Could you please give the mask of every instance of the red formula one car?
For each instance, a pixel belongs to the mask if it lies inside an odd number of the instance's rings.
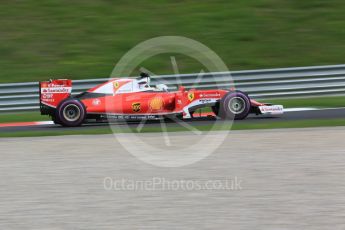
[[[195,110],[204,107],[211,107],[215,115],[222,119],[243,119],[247,117],[249,113],[279,115],[283,113],[283,106],[260,103],[249,98],[247,94],[236,90],[201,90],[191,89],[186,91],[184,87],[180,87],[178,91],[173,92],[169,92],[167,86],[162,84],[150,87],[150,77],[146,74],[141,74],[141,77],[137,79],[112,79],[85,92],[75,96],[71,96],[72,86],[72,80],[63,79],[40,82],[40,109],[42,115],[50,115],[54,123],[66,126],[79,126],[88,120],[93,120],[100,121],[112,119],[137,120],[146,119],[161,119],[167,117],[178,117],[182,119],[192,118]]]

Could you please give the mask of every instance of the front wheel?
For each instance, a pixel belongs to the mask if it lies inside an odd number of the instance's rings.
[[[240,91],[235,91],[237,92],[230,92],[225,95],[221,100],[220,103],[219,112],[219,116],[223,119],[234,119],[238,120],[245,119],[248,115],[250,111],[251,107],[251,103],[249,97],[244,93]]]
[[[85,107],[81,101],[73,99],[69,99],[64,101],[58,106],[56,113],[56,117],[61,125],[65,126],[70,127],[80,126],[84,121],[86,116],[86,111]]]

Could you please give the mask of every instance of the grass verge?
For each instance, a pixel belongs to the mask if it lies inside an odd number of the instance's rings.
[[[12,82],[35,81],[61,76],[70,76],[74,79],[108,77],[114,66],[126,52],[139,43],[153,37],[171,35],[183,36],[198,40],[216,52],[232,70],[331,64],[337,64],[345,59],[344,45],[345,35],[344,28],[345,12],[345,2],[341,0],[315,0],[311,1],[285,0],[260,0],[250,1],[236,0],[200,1],[196,0],[176,1],[157,0],[125,1],[64,0],[58,1],[49,0],[43,1],[28,0],[24,1],[7,1],[1,5],[0,29],[1,33],[0,40],[0,82]],[[153,57],[142,65],[157,74],[173,73],[169,55]],[[176,58],[181,73],[200,72],[200,64],[187,57],[181,56]]]
[[[43,116],[38,112],[20,112],[18,113],[8,113],[0,114],[0,123],[20,122],[42,121],[45,121],[50,120],[49,116]]]
[[[279,104],[284,105],[285,108],[293,108],[304,107],[325,108],[330,108],[345,107],[345,96],[332,96],[328,97],[319,97],[291,99],[281,99],[269,100],[269,99],[266,101],[275,104]]]

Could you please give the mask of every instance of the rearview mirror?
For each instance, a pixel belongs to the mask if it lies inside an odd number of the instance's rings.
[[[162,91],[163,91],[167,92],[168,90],[168,86],[164,84],[159,84],[157,85],[156,86],[157,90]]]

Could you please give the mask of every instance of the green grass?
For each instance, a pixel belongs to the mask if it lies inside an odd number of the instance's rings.
[[[234,130],[267,129],[290,128],[299,128],[322,127],[345,126],[345,119],[341,119],[325,120],[319,119],[321,120],[308,120],[286,121],[263,122],[257,123],[234,123],[232,127],[226,124],[223,126],[217,124],[213,126],[211,125],[193,125],[193,127],[201,131],[220,130],[229,130],[230,128]],[[47,136],[74,135],[89,135],[100,134],[123,133],[133,133],[139,132],[134,128],[120,128],[111,130],[109,127],[102,127],[104,128],[78,130],[71,128],[62,128],[57,131],[26,131],[14,132],[0,133],[0,137],[24,137]],[[149,127],[145,126],[139,133],[156,132],[162,132],[162,130],[159,126],[157,127]],[[166,130],[169,132],[191,131],[190,130],[180,126],[168,126]]]
[[[4,132],[0,133],[0,138],[7,137],[31,137],[48,136],[52,136],[73,135],[91,135],[104,134],[108,134],[112,133],[110,129],[108,128],[104,128],[85,130],[75,130],[66,128],[63,130],[57,131],[57,130],[37,131],[28,131],[8,132]]]
[[[307,107],[324,108],[328,108],[345,107],[345,96],[333,96],[331,97],[315,97],[309,98],[281,99],[269,100],[271,99],[264,100],[262,101],[266,101],[275,104],[279,104],[284,105],[285,108],[290,108]]]
[[[0,19],[0,82],[16,82],[44,80],[54,77],[66,76],[73,79],[96,78],[109,76],[114,66],[125,53],[138,43],[154,37],[169,35],[185,36],[200,41],[219,54],[231,70],[331,64],[341,64],[345,58],[345,32],[344,28],[345,14],[345,2],[341,0],[314,0],[310,1],[290,0],[232,0],[200,1],[194,0],[180,1],[172,0],[112,1],[108,0],[96,1],[88,0],[62,1],[48,0],[43,1],[28,0],[24,1],[7,1],[1,4]],[[144,67],[158,74],[173,73],[168,55],[163,55],[143,62]],[[192,59],[180,55],[176,57],[181,72],[200,72],[200,65]]]
[[[38,112],[22,112],[18,113],[7,113],[1,114],[0,112],[0,124],[3,123],[22,122],[41,121],[50,121],[51,119],[50,117],[46,115],[42,115]]]
[[[43,116],[38,112],[21,112],[19,113],[10,113],[0,114],[0,123],[17,122],[23,122],[38,121],[42,121],[49,120],[49,117],[47,116]]]
[[[258,129],[267,129],[288,128],[301,128],[322,127],[343,126],[345,126],[345,119],[340,118],[342,119],[321,119],[305,120],[283,121],[272,122],[262,123],[255,123],[249,124],[245,123],[241,124],[235,124],[232,128],[233,130],[237,130]]]

